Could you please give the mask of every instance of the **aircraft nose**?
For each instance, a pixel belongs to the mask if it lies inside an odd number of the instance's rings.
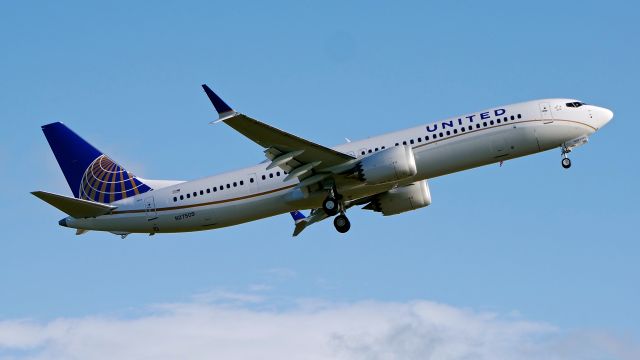
[[[597,107],[596,110],[597,110],[594,115],[594,119],[596,123],[596,128],[599,129],[606,125],[609,121],[610,122],[614,115],[612,111],[606,108],[601,107]]]

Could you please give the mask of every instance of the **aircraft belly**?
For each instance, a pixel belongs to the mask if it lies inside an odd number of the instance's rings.
[[[537,126],[535,132],[541,151],[547,150],[559,147],[565,142],[590,133],[585,127],[577,124],[561,122],[556,121],[552,123]]]
[[[512,128],[472,137],[440,143],[432,147],[427,147],[423,150],[416,153],[416,160],[418,167],[418,175],[416,180],[432,178],[456,172],[534,153],[540,151],[535,134],[534,127],[522,127],[518,128]]]

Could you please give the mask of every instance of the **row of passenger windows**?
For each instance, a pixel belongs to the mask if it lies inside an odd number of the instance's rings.
[[[468,125],[467,127],[463,126],[458,129],[449,130],[431,134],[424,137],[424,141],[434,140],[448,136],[458,134],[459,132],[463,133],[467,131],[471,131],[474,129],[474,125]],[[509,117],[499,118],[496,120],[485,121],[481,123],[475,123],[475,129],[479,129],[485,127],[492,126],[496,124],[500,124],[508,122],[509,120],[522,119],[521,113],[516,115],[512,115]],[[408,143],[412,145],[416,143],[415,139],[410,139]],[[416,142],[420,143],[423,141],[423,137],[418,137]],[[403,141],[402,144],[407,145],[407,141]],[[399,142],[394,145],[399,147]]]
[[[195,198],[199,195],[209,194],[214,193],[220,191],[224,191],[225,188],[229,189],[233,187],[243,186],[245,184],[244,180],[240,180],[217,187],[217,186],[203,190],[195,191],[191,193],[187,193],[186,195],[174,196],[173,198],[173,202],[177,202],[179,200],[190,199],[191,197]],[[287,174],[287,172],[276,171],[275,173],[270,173],[267,175],[264,174],[261,176],[262,180],[266,180],[267,177],[272,178]],[[254,178],[249,178],[249,183],[254,183]]]
[[[269,173],[268,176],[270,178],[279,177],[282,175],[280,174],[285,175],[288,173],[285,171],[284,171],[281,173],[280,171],[276,171],[274,175],[274,173]],[[264,174],[261,176],[262,180],[266,180],[267,176],[267,175]]]
[[[508,122],[509,119],[513,120],[522,118],[521,114],[517,114],[516,116],[512,115],[501,119],[486,121],[481,124],[476,122],[475,127],[477,129],[485,127]],[[432,134],[431,137],[428,135],[424,137],[424,141],[433,140],[454,134],[458,134],[458,129],[455,129]],[[269,178],[279,177],[282,175],[287,175],[286,171],[277,171],[274,173],[260,175],[263,181]],[[207,188],[206,190],[200,190],[199,195],[209,194],[212,192],[222,191],[225,189],[225,185],[221,185],[220,187]],[[179,200],[189,199],[193,196],[194,198],[198,196],[198,192],[194,192],[172,198],[175,203]],[[384,145],[373,149],[361,150],[361,155],[365,155],[367,153],[373,153],[386,148]],[[227,183],[226,188],[229,189],[232,187],[243,186],[245,181],[241,180],[239,182]],[[472,131],[474,128],[473,124],[466,127],[463,126],[459,128],[461,133],[468,131]],[[416,143],[413,138],[408,141],[402,141],[403,145],[411,144],[412,145]],[[423,138],[418,136],[417,141],[419,143],[423,142]],[[253,183],[254,179],[250,177],[249,182]],[[400,143],[395,143],[395,146],[399,146]],[[581,105],[573,105],[577,107]]]
[[[463,133],[467,131],[471,131],[474,129],[474,125],[468,125],[467,127],[463,126],[458,129],[449,130],[425,136],[424,141],[435,140],[446,136],[455,135],[459,133]],[[475,125],[475,129],[479,129],[485,127],[491,126],[497,124],[507,123],[509,120],[522,119],[521,113],[516,115],[512,115],[509,117],[505,116],[505,117],[494,120],[485,121],[481,123],[476,123]],[[412,139],[408,141],[403,141],[402,144],[405,145],[409,144],[412,145],[418,143],[423,143],[423,138],[419,136],[416,140]],[[365,155],[366,153],[370,153],[385,149],[385,145],[379,148],[369,149],[367,151],[361,150],[361,155]],[[395,146],[399,146],[401,143],[395,143]]]

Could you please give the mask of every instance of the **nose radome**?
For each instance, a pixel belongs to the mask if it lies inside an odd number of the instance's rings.
[[[613,118],[614,114],[612,111],[606,108],[602,108],[603,112],[604,112],[605,122],[606,123],[607,123]]]
[[[612,111],[606,108],[600,107],[595,107],[594,115],[593,119],[595,124],[594,124],[597,129],[599,129],[606,125],[613,117],[614,115]]]

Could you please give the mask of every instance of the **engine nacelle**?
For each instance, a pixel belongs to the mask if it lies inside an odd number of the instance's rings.
[[[430,205],[432,201],[430,191],[426,180],[422,180],[406,186],[395,188],[384,193],[377,195],[373,201],[363,208],[379,212],[386,216],[394,215],[424,207]]]
[[[417,174],[417,169],[413,151],[410,146],[402,145],[389,148],[373,154],[362,159],[357,167],[358,177],[361,181],[372,185],[398,181]]]

